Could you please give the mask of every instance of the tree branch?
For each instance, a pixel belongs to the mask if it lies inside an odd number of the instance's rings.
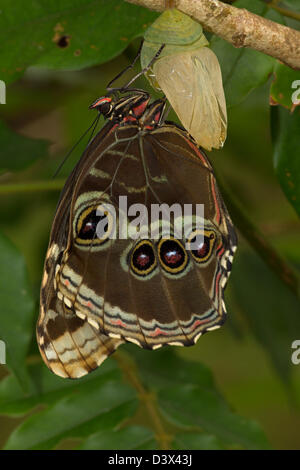
[[[240,9],[217,0],[174,0],[173,4],[176,8],[202,24],[203,28],[221,37],[237,48],[248,47],[264,53],[277,59],[294,69],[300,70],[300,32],[252,13],[245,9]],[[164,0],[126,0],[126,1],[158,11],[163,11],[168,3]]]

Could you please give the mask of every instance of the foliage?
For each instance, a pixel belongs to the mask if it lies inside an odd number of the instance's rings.
[[[145,29],[158,15],[120,0],[72,0],[28,2],[26,10],[17,2],[2,0],[0,20],[0,79],[12,84],[7,89],[7,105],[1,107],[3,119],[0,125],[1,147],[1,184],[0,285],[0,338],[7,344],[7,373],[0,382],[0,414],[20,422],[9,435],[5,435],[5,449],[50,449],[60,446],[84,449],[151,449],[162,448],[185,449],[265,449],[271,446],[260,426],[233,411],[215,383],[202,355],[200,362],[194,346],[189,354],[172,348],[151,352],[141,350],[134,345],[126,345],[92,374],[75,382],[62,379],[50,373],[40,359],[34,337],[39,285],[49,230],[61,182],[50,180],[63,154],[62,148],[77,140],[92,119],[85,109],[95,96],[103,94],[105,84],[131,61],[138,44],[132,40],[143,35]],[[234,265],[227,299],[230,309],[229,329],[233,332],[231,342],[248,335],[254,337],[291,393],[293,372],[290,357],[290,346],[300,328],[297,267],[300,260],[299,244],[290,232],[272,239],[272,230],[261,235],[256,225],[264,232],[273,222],[294,227],[300,208],[300,167],[299,150],[300,108],[292,103],[293,83],[300,78],[299,74],[270,57],[249,49],[235,49],[220,38],[210,37],[211,46],[220,59],[229,113],[229,136],[224,151],[212,153],[212,159],[241,236],[241,248]],[[234,5],[284,24],[292,21],[260,0],[238,0]],[[269,118],[272,129],[273,152],[260,131]],[[279,5],[294,11],[300,11],[300,0],[286,0]],[[62,174],[67,175],[76,161],[73,156],[65,166]],[[256,108],[249,105],[252,92],[257,93],[259,104]],[[49,146],[49,140],[61,140],[58,150]],[[271,160],[277,180],[287,200],[276,186]],[[219,348],[220,335],[212,340],[215,347]],[[76,158],[85,144],[78,146]],[[268,99],[274,105],[270,113]]]
[[[211,375],[206,368],[199,366],[194,368],[192,364],[177,357],[170,351],[164,350],[153,354],[141,351],[134,353],[138,361],[142,362],[142,381],[138,377],[134,364],[127,363],[121,355],[119,369],[114,361],[108,361],[98,371],[79,381],[66,381],[54,376],[41,364],[36,364],[29,367],[30,380],[30,390],[26,397],[18,386],[18,382],[13,376],[9,376],[2,381],[0,389],[0,411],[9,415],[24,414],[43,402],[47,408],[32,415],[11,434],[4,449],[51,449],[64,438],[82,438],[81,448],[88,448],[96,443],[96,448],[115,448],[117,442],[118,448],[137,448],[146,444],[154,449],[161,445],[164,438],[161,434],[169,432],[169,441],[180,439],[180,434],[191,432],[194,439],[210,439],[220,447],[226,448],[240,446],[248,448],[268,448],[268,443],[258,425],[233,414],[215,388]],[[136,427],[130,426],[128,435],[123,423],[135,414],[139,400],[156,415],[158,423],[151,434],[151,428],[144,427],[137,432]],[[124,372],[129,383],[133,382],[133,387],[123,384],[120,369]],[[179,367],[180,373],[174,377],[173,371]],[[147,390],[152,390],[156,394],[152,396]],[[148,387],[144,388],[144,382]]]

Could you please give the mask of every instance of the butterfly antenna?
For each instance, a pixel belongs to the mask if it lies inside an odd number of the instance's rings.
[[[159,123],[160,124],[161,124],[166,121],[167,118],[170,112],[171,108],[170,104],[166,105],[168,106],[165,106],[164,110],[160,118]],[[163,100],[167,101],[166,97],[164,96]]]
[[[106,88],[108,92],[114,92],[112,91],[119,89],[117,88],[111,88],[111,85],[117,80],[125,73],[130,69],[132,69],[136,63],[139,58],[141,54],[142,47],[144,42],[144,40],[142,40],[137,53],[136,56],[131,64],[130,64],[115,77],[109,82]]]
[[[53,176],[54,179],[59,173],[65,163],[74,150],[86,135],[90,130],[92,128],[93,128],[92,135],[94,131],[96,126],[98,123],[100,115],[97,115],[95,119],[94,119],[92,123],[89,127],[82,135],[79,139],[72,147],[66,155],[60,164]],[[94,129],[93,127],[94,125]]]
[[[162,44],[162,45],[151,60],[149,64],[143,69],[126,84],[126,85],[119,89],[119,91],[126,91],[132,83],[145,73],[151,68],[153,64],[157,59],[161,53],[165,46],[165,44]]]
[[[92,130],[91,135],[90,135],[88,143],[86,148],[87,148],[93,139],[94,133],[97,127],[101,114],[99,113],[97,117],[93,122],[94,126]]]

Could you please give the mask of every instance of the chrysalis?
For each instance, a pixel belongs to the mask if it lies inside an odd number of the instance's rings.
[[[165,43],[165,47],[146,75],[153,86],[163,91],[183,125],[196,141],[201,146],[208,150],[222,147],[225,141],[227,132],[227,113],[220,66],[217,58],[213,51],[207,47],[209,44],[204,35],[201,25],[193,20],[188,16],[175,9],[168,9],[149,27],[144,36],[144,42],[141,54],[141,62],[143,69],[147,66],[161,45]]]

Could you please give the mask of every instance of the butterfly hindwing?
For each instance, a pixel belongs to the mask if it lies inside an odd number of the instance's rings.
[[[220,194],[212,168],[206,156],[185,131],[172,123],[160,124],[156,103],[145,105],[138,118],[124,118],[121,123],[112,121],[104,127],[92,142],[67,181],[58,206],[50,238],[41,291],[41,308],[37,331],[39,346],[46,364],[58,375],[78,378],[94,369],[123,342],[132,342],[144,348],[156,349],[164,345],[193,345],[203,333],[221,326],[226,316],[224,292],[236,246],[236,237],[230,217]],[[176,205],[204,206],[204,214],[171,218],[169,233],[165,232],[165,222],[151,217],[154,206],[172,207]],[[178,238],[176,234],[183,221],[190,227]],[[137,225],[133,223],[138,214],[140,235],[136,233]],[[203,236],[201,244],[197,242],[200,228]],[[158,105],[163,108],[164,102],[159,100]],[[144,208],[142,218],[140,207]]]
[[[105,146],[99,145],[90,159],[92,166],[86,167],[73,197],[72,229],[69,254],[60,271],[59,288],[78,314],[87,318],[99,327],[105,334],[149,348],[172,343],[187,345],[194,344],[199,334],[222,324],[225,316],[223,292],[228,273],[226,259],[234,254],[235,240],[229,236],[228,226],[232,226],[229,216],[221,201],[212,169],[204,153],[188,140],[187,135],[174,126],[164,126],[141,139],[136,126],[119,128],[106,139]],[[80,220],[97,207],[113,206],[118,220],[120,216],[117,201],[126,194],[128,207],[134,203],[145,204],[150,214],[151,204],[164,203],[170,205],[177,203],[204,204],[205,209],[206,227],[215,237],[213,251],[208,261],[200,264],[185,247],[186,240],[174,241],[172,246],[178,246],[187,260],[187,264],[174,270],[168,268],[159,253],[164,251],[164,246],[157,240],[135,241],[131,239],[122,240],[118,238],[100,243],[94,233],[90,238],[82,239]],[[142,246],[153,259],[147,271],[143,265],[140,272],[134,264],[134,256]],[[64,285],[69,279],[69,286]]]

